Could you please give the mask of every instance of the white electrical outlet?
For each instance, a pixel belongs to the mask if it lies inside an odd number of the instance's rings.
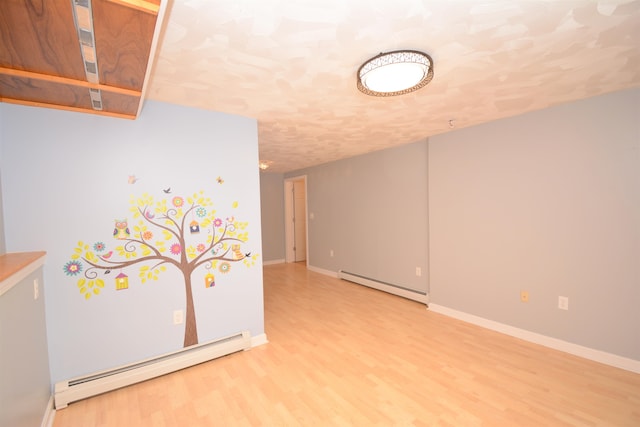
[[[178,325],[183,323],[183,311],[181,310],[175,310],[173,313],[173,321],[174,325]]]
[[[422,273],[421,271],[421,267],[416,267],[416,276],[421,277]]]
[[[569,299],[568,297],[560,296],[558,298],[558,308],[564,310],[568,310],[569,308]]]
[[[37,300],[39,297],[39,286],[38,279],[34,279],[33,283],[34,299],[35,300]]]

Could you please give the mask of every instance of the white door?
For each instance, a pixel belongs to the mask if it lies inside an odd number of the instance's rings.
[[[285,222],[286,262],[297,262],[306,260],[307,246],[306,195],[306,177],[301,177],[285,180]]]

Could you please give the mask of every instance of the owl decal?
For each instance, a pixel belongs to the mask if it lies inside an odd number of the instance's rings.
[[[130,232],[128,228],[128,224],[127,219],[123,219],[125,220],[115,220],[115,227],[113,232],[113,236],[117,239],[128,239],[130,235]]]

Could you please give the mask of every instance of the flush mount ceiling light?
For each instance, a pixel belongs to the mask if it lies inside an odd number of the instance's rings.
[[[357,86],[360,91],[368,95],[385,97],[406,94],[417,90],[427,85],[433,79],[433,59],[428,55],[419,51],[409,50],[399,50],[380,54],[368,60],[357,71]]]
[[[263,160],[259,162],[259,169],[263,171],[267,169],[271,166],[272,162],[272,161],[267,160]]]

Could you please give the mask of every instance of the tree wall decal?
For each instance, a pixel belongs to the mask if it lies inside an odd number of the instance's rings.
[[[217,216],[211,200],[201,191],[185,199],[180,196],[173,196],[155,201],[153,196],[146,193],[139,198],[131,197],[129,209],[135,222],[131,231],[127,220],[117,220],[112,238],[121,243],[110,251],[104,242],[97,242],[91,245],[79,240],[69,261],[62,267],[67,276],[80,276],[77,283],[80,293],[87,301],[93,296],[100,295],[110,277],[114,277],[116,290],[127,290],[129,278],[123,271],[138,266],[138,275],[141,283],[157,279],[169,267],[176,267],[183,274],[186,302],[184,348],[198,343],[198,337],[192,288],[196,271],[201,271],[204,286],[211,289],[215,284],[213,271],[217,269],[220,273],[227,274],[231,268],[231,264],[240,262],[249,267],[254,265],[258,255],[243,251],[243,247],[248,241],[247,222],[240,222],[231,215],[223,219]],[[116,275],[108,276],[115,271],[120,273]],[[234,201],[233,208],[239,205]]]

